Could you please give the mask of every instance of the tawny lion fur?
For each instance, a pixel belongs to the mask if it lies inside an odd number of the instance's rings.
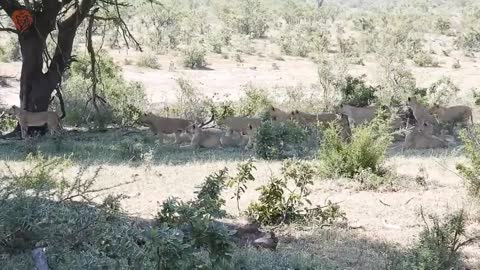
[[[52,111],[42,112],[29,112],[18,107],[14,105],[9,109],[8,113],[16,118],[20,125],[21,129],[22,138],[26,138],[27,134],[28,127],[42,126],[46,124],[51,134],[57,133],[61,133],[62,128],[60,118],[57,113]]]

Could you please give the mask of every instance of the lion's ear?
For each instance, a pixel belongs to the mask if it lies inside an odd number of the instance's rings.
[[[295,115],[295,111],[293,111],[292,110],[291,115]]]

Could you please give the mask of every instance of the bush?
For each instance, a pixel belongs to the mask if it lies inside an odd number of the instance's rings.
[[[450,78],[446,77],[442,77],[442,78],[435,82],[429,87],[426,90],[426,94],[425,96],[427,100],[428,104],[449,104],[450,100],[459,92],[460,92],[460,88],[454,84]]]
[[[89,269],[93,266],[105,269],[230,269],[230,253],[232,249],[231,234],[221,223],[214,221],[214,217],[224,216],[224,212],[221,208],[225,203],[220,196],[228,176],[225,169],[208,177],[197,193],[196,199],[186,203],[175,200],[168,200],[164,202],[156,224],[128,217],[121,209],[120,200],[126,197],[122,195],[107,195],[99,205],[92,200],[98,197],[98,192],[108,191],[109,187],[102,189],[94,189],[100,169],[92,170],[86,167],[80,168],[76,175],[70,178],[71,163],[68,159],[58,158],[46,158],[40,155],[36,157],[31,156],[27,158],[28,166],[22,171],[12,169],[7,165],[6,173],[1,172],[0,199],[1,236],[0,254],[8,254],[3,261],[2,267],[6,269],[32,269],[31,250],[36,247],[45,247],[49,265],[53,269]]]
[[[158,62],[158,60],[155,54],[149,53],[145,54],[141,54],[137,62],[137,66],[141,67],[145,67],[153,69],[160,69],[161,67],[161,66]]]
[[[200,45],[192,45],[190,46],[189,46],[183,50],[183,63],[184,67],[192,69],[199,69],[204,68],[208,65],[205,58],[206,54],[206,50]]]
[[[283,223],[300,222],[317,221],[321,224],[332,224],[340,219],[345,219],[345,214],[335,205],[329,202],[328,207],[318,207],[311,209],[308,208],[311,204],[307,198],[310,194],[315,172],[312,166],[306,162],[295,160],[288,160],[283,163],[281,171],[282,173],[282,178],[272,177],[268,184],[258,188],[260,194],[258,202],[254,202],[248,207],[247,214],[249,217],[261,224],[272,225],[277,225]],[[297,188],[293,190],[288,189],[291,183]]]
[[[466,225],[467,219],[465,211],[461,210],[456,213],[448,217],[443,221],[438,217],[434,216],[430,216],[430,220],[432,224],[428,224],[423,212],[421,214],[425,224],[423,230],[420,234],[418,242],[409,250],[405,256],[402,256],[393,261],[394,267],[389,267],[395,269],[437,270],[452,269],[458,269],[460,266],[460,255],[459,250],[465,246],[479,240],[479,237],[466,239]]]
[[[364,182],[371,180],[362,176],[370,174],[381,176],[386,172],[382,165],[385,158],[386,151],[392,140],[392,136],[389,133],[389,124],[377,117],[374,121],[367,125],[360,126],[352,129],[352,136],[350,141],[343,141],[340,135],[339,129],[336,125],[332,125],[324,131],[323,138],[318,158],[320,163],[320,172],[328,177],[342,176],[358,180],[363,184],[371,184]],[[376,182],[380,179],[372,179]],[[371,183],[375,186],[379,183]]]
[[[7,62],[17,61],[21,61],[22,60],[22,56],[20,48],[19,41],[15,38],[10,38],[8,42],[4,48],[0,48],[0,61]]]
[[[305,156],[309,151],[309,147],[305,144],[309,135],[309,131],[305,128],[300,126],[296,123],[291,121],[285,122],[281,122],[265,120],[258,129],[255,135],[255,143],[254,147],[256,155],[263,159],[271,160],[278,159],[282,159],[294,156]]]
[[[137,120],[139,115],[144,111],[147,104],[143,87],[139,82],[128,82],[122,77],[120,68],[114,63],[112,58],[105,56],[97,59],[97,74],[99,81],[97,88],[97,102],[98,112],[93,105],[91,89],[92,82],[90,71],[90,62],[88,56],[81,56],[75,61],[66,75],[66,79],[63,85],[63,95],[65,102],[66,117],[64,121],[67,125],[95,127],[104,127],[109,124],[126,125],[133,125]]]
[[[425,52],[422,51],[414,55],[413,60],[416,65],[420,67],[438,67],[439,65],[439,63],[433,59],[433,57],[429,54]]]
[[[187,253],[181,252],[191,258],[186,261],[192,261],[189,266],[181,269],[198,269],[201,264],[192,258],[201,251],[207,251],[210,258],[210,263],[217,265],[223,261],[230,259],[230,253],[233,247],[230,238],[230,234],[224,226],[219,223],[213,221],[214,218],[220,218],[225,216],[225,211],[221,209],[226,203],[221,197],[221,193],[225,187],[228,177],[227,170],[224,169],[207,177],[205,181],[196,193],[197,195],[196,199],[185,203],[176,199],[169,199],[163,203],[157,217],[156,222],[160,227],[166,227],[172,229],[180,229],[182,233],[177,233],[177,245],[181,243]],[[178,265],[185,263],[180,259],[176,258],[170,262],[162,262],[162,265],[169,265],[170,269],[178,269]],[[159,260],[163,257],[158,255]]]
[[[233,28],[237,29],[240,34],[248,35],[254,38],[259,38],[264,37],[268,28],[268,14],[262,2],[258,0],[243,0],[239,1],[235,1],[233,6],[225,7],[222,11],[221,17],[225,23]]]
[[[187,119],[190,119],[198,122],[202,122],[213,115],[210,114],[218,112],[212,100],[200,94],[190,81],[183,78],[178,78],[177,82],[179,86],[177,96],[177,103],[170,107],[170,111],[173,115]],[[215,116],[219,116],[216,113]]]
[[[364,76],[356,78],[351,76],[347,76],[345,86],[341,88],[342,98],[342,104],[347,104],[353,106],[360,107],[364,107],[368,106],[377,101],[376,92],[379,91],[379,87],[367,86],[365,81]]]
[[[1,225],[0,236],[2,240],[0,244],[0,254],[10,254],[9,259],[3,261],[2,268],[9,269],[32,269],[31,260],[31,249],[37,246],[46,246],[46,254],[49,259],[49,266],[54,269],[86,269],[93,265],[126,269],[129,264],[134,264],[136,268],[143,264],[144,254],[141,247],[137,244],[137,240],[141,238],[141,231],[133,226],[119,208],[118,203],[122,196],[107,196],[100,205],[93,202],[93,197],[98,197],[93,187],[100,169],[92,170],[86,167],[80,168],[72,178],[65,175],[71,168],[71,163],[68,159],[60,158],[49,158],[40,155],[26,157],[27,164],[25,168],[13,170],[7,163],[7,171],[0,174],[1,181],[0,190],[0,215]]]
[[[451,22],[447,19],[449,18],[438,18],[435,22],[435,29],[440,33],[444,35],[448,34],[451,28]]]
[[[240,98],[238,102],[238,106],[237,110],[239,115],[246,116],[254,116],[262,113],[265,109],[273,104],[266,90],[262,88],[256,87],[251,84],[249,84],[243,87],[244,96]]]
[[[314,24],[314,25],[303,23],[305,24],[301,24],[287,27],[283,32],[280,37],[278,42],[283,53],[294,56],[306,57],[313,53],[318,53],[327,51],[329,47],[330,43],[330,33],[319,25]]]
[[[455,42],[457,46],[467,51],[468,52],[476,52],[480,51],[480,31],[479,31],[472,29],[470,31],[463,33],[463,35],[457,38]]]
[[[464,144],[464,151],[466,155],[469,160],[470,165],[458,164],[457,169],[463,176],[467,185],[470,194],[474,197],[480,199],[480,140],[479,142],[480,134],[480,126],[476,126],[472,129],[463,131],[461,134],[461,138]]]

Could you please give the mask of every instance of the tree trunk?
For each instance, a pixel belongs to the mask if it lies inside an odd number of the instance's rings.
[[[42,0],[42,10],[34,11],[28,7],[34,19],[34,23],[26,31],[18,33],[18,39],[20,44],[22,55],[22,69],[20,83],[20,102],[21,108],[31,112],[40,112],[48,110],[49,105],[52,92],[59,87],[63,74],[67,67],[71,54],[75,35],[78,27],[82,22],[95,2],[95,0],[83,0],[76,8],[72,14],[61,21],[57,21],[57,17],[64,4],[68,4],[72,1]],[[48,67],[45,64],[43,56],[46,52],[46,40],[48,36],[55,28],[56,25],[58,28],[58,37],[55,52]],[[10,17],[16,9],[25,9],[17,1],[7,0],[0,0],[0,6]],[[34,130],[39,130],[46,131],[46,126],[38,128],[29,128],[29,135]],[[20,129],[18,124],[14,133],[19,134]]]
[[[31,112],[38,112],[47,111],[51,95],[58,82],[49,82],[48,77],[43,72],[43,68],[44,64],[43,57],[46,41],[46,36],[42,37],[39,31],[31,31],[18,36],[22,54],[22,69],[20,81],[20,102],[21,108]],[[45,125],[41,127],[35,127],[29,128],[29,134],[35,131],[40,131],[42,135],[46,132],[46,127]],[[20,129],[18,125],[17,130]]]

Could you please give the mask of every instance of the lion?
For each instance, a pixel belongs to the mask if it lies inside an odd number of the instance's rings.
[[[27,133],[28,127],[44,126],[46,123],[51,135],[57,133],[61,133],[62,127],[60,120],[60,118],[57,113],[52,111],[42,112],[30,112],[20,108],[20,107],[14,105],[6,112],[10,115],[14,116],[20,124],[21,130],[21,134],[22,138],[27,138]]]
[[[221,121],[218,121],[218,124],[221,125],[226,126],[229,130],[241,133],[246,133],[249,129],[250,125],[254,127],[255,128],[259,127],[261,124],[261,119],[257,118],[249,117],[228,117]]]
[[[406,135],[404,146],[404,149],[425,149],[440,148],[444,148],[448,147],[448,142],[438,137],[433,135],[433,129],[432,125],[425,121],[421,123],[423,124],[417,126],[411,130],[411,132]]]
[[[338,118],[336,114],[328,113],[315,114],[311,114],[299,111],[300,110],[295,110],[291,112],[291,117],[292,119],[297,121],[302,124],[315,124],[319,123],[323,124],[332,122],[336,120]]]
[[[179,131],[175,132],[175,140],[174,144],[179,144],[177,145],[188,143],[190,143],[192,138],[192,135],[186,132],[182,131]]]
[[[344,114],[340,114],[336,121],[339,124],[340,128],[340,134],[341,138],[345,141],[349,141],[352,135],[352,134],[349,121],[348,116]]]
[[[187,128],[193,124],[192,120],[188,120],[179,118],[174,118],[162,117],[155,115],[151,113],[146,113],[139,117],[139,121],[149,126],[151,131],[155,134],[159,136],[160,143],[163,143],[164,134],[175,134],[175,144],[179,144],[182,141],[180,137],[181,133],[187,129]]]
[[[422,123],[426,122],[426,123],[434,125],[438,125],[438,121],[432,116],[425,106],[418,102],[415,97],[408,97],[408,105],[412,110],[417,123]]]
[[[181,148],[193,149],[202,148],[214,149],[215,148],[221,148],[222,144],[221,139],[225,132],[223,130],[215,128],[204,129],[200,127],[200,126],[196,124],[191,124],[186,130],[187,133],[191,133],[192,137],[191,141],[189,145],[181,146]]]
[[[271,119],[271,120],[276,121],[284,122],[290,120],[292,120],[291,114],[288,114],[288,113],[273,106],[271,106],[268,110],[269,115]]]
[[[244,148],[249,144],[250,140],[250,136],[247,135],[242,133],[233,131],[232,130],[228,130],[221,136],[220,140],[222,147],[235,147]],[[253,128],[251,125],[249,126]]]
[[[468,106],[463,106],[443,107],[437,104],[430,109],[430,113],[435,116],[440,124],[453,124],[460,123],[464,126],[473,125],[473,116],[472,109]]]
[[[343,114],[348,116],[349,121],[352,126],[359,126],[357,125],[365,124],[370,122],[375,118],[377,110],[377,106],[365,107],[356,107],[348,105],[341,105],[340,109],[338,111],[339,114]]]

